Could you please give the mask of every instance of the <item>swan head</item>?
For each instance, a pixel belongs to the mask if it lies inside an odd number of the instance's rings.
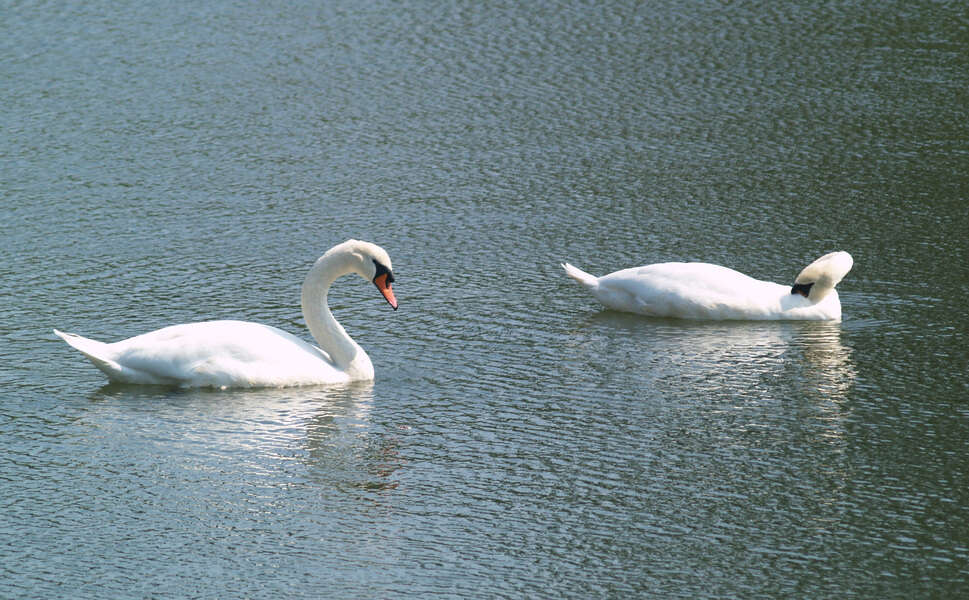
[[[321,258],[334,257],[341,257],[345,263],[346,272],[352,272],[373,283],[395,311],[399,307],[391,285],[395,279],[392,270],[391,259],[384,249],[373,243],[351,239],[332,248]]]
[[[819,258],[803,269],[797,277],[791,290],[791,294],[800,294],[812,302],[818,302],[828,295],[850,270],[853,265],[853,259],[849,253],[842,251],[827,254]]]

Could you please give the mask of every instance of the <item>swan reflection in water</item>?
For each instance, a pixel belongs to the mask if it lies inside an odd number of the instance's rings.
[[[399,441],[395,435],[386,435],[372,422],[373,382],[359,382],[338,386],[314,386],[295,388],[265,388],[227,392],[205,388],[187,388],[122,384],[107,384],[89,396],[92,402],[83,420],[84,424],[115,440],[108,443],[114,447],[126,447],[129,453],[151,452],[154,446],[178,463],[197,464],[193,469],[208,469],[207,463],[239,463],[231,468],[249,479],[264,476],[275,481],[281,477],[289,483],[308,481],[339,491],[393,489],[398,484],[391,478],[403,462],[398,453]],[[152,421],[152,430],[132,431],[132,418]],[[131,411],[153,414],[132,417]],[[130,411],[119,410],[119,405],[128,407]]]
[[[855,379],[856,372],[850,349],[841,342],[842,331],[840,322],[786,321],[727,321],[705,322],[649,318],[611,311],[591,315],[571,335],[575,361],[604,381],[644,387],[660,392],[693,393],[708,392],[740,402],[784,397],[811,398],[834,407],[845,399]]]
[[[400,455],[401,441],[397,431],[385,431],[383,427],[373,422],[371,411],[373,403],[373,385],[368,383],[362,383],[350,387],[343,396],[316,411],[306,421],[305,455],[301,459],[311,479],[341,491],[359,490],[365,492],[397,489],[398,483],[392,477],[405,462]]]
[[[692,489],[731,489],[742,495],[777,492],[772,485],[798,486],[819,505],[833,502],[850,478],[851,400],[857,373],[850,346],[843,344],[841,324],[828,322],[689,322],[646,318],[609,311],[585,319],[571,335],[572,344],[564,356],[573,388],[596,385],[595,398],[612,391],[614,405],[595,409],[605,410],[635,437],[644,470],[657,479],[670,477]]]
[[[700,504],[721,522],[745,522],[762,516],[746,509],[770,497],[772,502],[817,507],[837,506],[843,499],[853,477],[851,455],[854,386],[858,376],[851,348],[844,343],[842,324],[834,322],[691,322],[647,318],[607,311],[587,318],[572,333],[567,359],[579,378],[597,378],[597,388],[616,391],[610,406],[595,406],[596,412],[608,411],[616,425],[625,428],[644,480],[678,491],[666,498],[675,514],[693,514]],[[829,529],[831,514],[820,509],[797,515],[800,528]]]

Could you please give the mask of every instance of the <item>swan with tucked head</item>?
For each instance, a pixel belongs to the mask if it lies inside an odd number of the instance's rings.
[[[143,384],[159,384],[192,387],[274,387],[344,383],[374,379],[374,371],[370,358],[335,319],[329,310],[327,296],[331,284],[341,276],[354,273],[373,283],[395,311],[398,305],[391,285],[394,280],[390,258],[382,248],[369,242],[349,240],[330,249],[312,266],[302,286],[301,303],[306,324],[318,346],[277,328],[252,322],[225,320],[174,325],[113,343],[105,343],[54,330],[56,334],[82,353],[113,382]]]
[[[611,309],[651,316],[708,320],[841,320],[841,304],[835,287],[852,268],[853,260],[848,252],[838,251],[822,256],[803,269],[795,280],[793,287],[757,280],[732,269],[707,263],[662,263],[621,270],[601,277],[595,277],[567,263],[562,265],[568,275],[588,289],[602,304]]]

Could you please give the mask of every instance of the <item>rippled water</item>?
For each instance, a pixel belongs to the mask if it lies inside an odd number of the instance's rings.
[[[0,494],[0,597],[958,597],[969,584],[969,409],[966,385],[969,198],[969,23],[959,3],[608,3],[215,3],[179,6],[94,2],[81,5],[9,3],[0,12],[2,255],[0,262]],[[305,335],[297,294],[310,263],[329,247],[350,237],[376,241],[393,256],[400,310],[393,313],[370,286],[347,277],[330,294],[333,311],[374,360],[377,381],[351,387],[223,392],[112,385],[51,333],[52,326],[109,341],[179,322],[229,317],[257,321]],[[685,323],[604,312],[557,265],[566,260],[596,274],[663,260],[708,260],[786,284],[812,259],[837,248],[853,253],[855,267],[841,285],[843,323]]]

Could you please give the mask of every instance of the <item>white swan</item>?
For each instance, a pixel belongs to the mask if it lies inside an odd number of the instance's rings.
[[[828,253],[802,269],[793,287],[757,280],[726,267],[704,263],[663,263],[622,270],[600,277],[593,276],[567,263],[562,265],[568,275],[583,285],[605,306],[612,309],[651,316],[711,320],[841,320],[841,304],[835,287],[853,266],[853,259],[846,251]]]
[[[327,293],[333,281],[345,274],[355,273],[374,283],[393,308],[398,308],[391,284],[394,280],[389,256],[381,247],[368,242],[349,240],[332,248],[316,261],[303,283],[301,297],[302,310],[308,328],[320,347],[315,346],[285,331],[258,323],[227,320],[175,325],[113,343],[105,343],[54,330],[56,334],[82,353],[113,382],[178,385],[188,387],[274,387],[339,383],[373,379],[374,371],[368,355],[345,331],[332,315],[327,304]]]

